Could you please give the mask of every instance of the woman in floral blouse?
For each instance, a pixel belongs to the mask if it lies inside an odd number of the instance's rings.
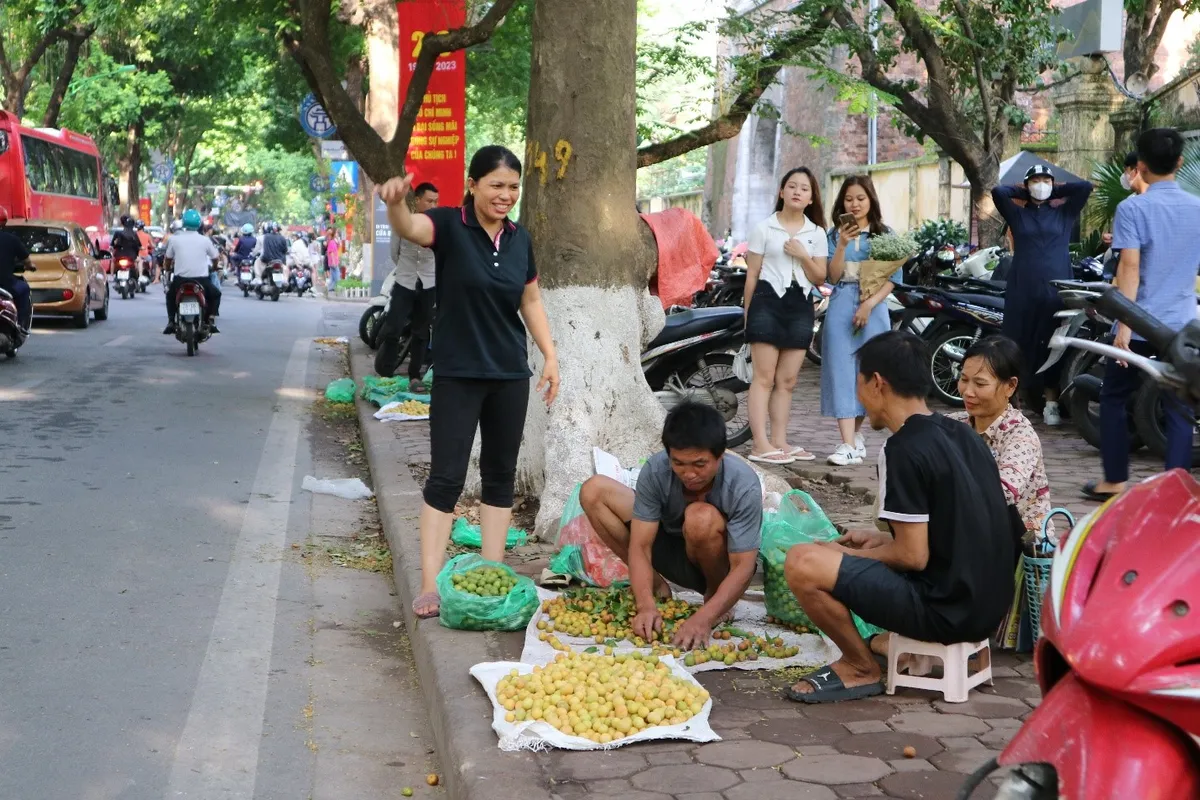
[[[1027,544],[1039,533],[1052,508],[1040,440],[1031,423],[1011,402],[1017,391],[1022,365],[1020,349],[1015,342],[1002,336],[992,336],[975,343],[965,352],[959,387],[967,411],[949,415],[968,424],[983,437],[997,461],[1002,487],[1009,503],[1016,506],[1025,525]],[[1023,598],[1023,565],[1019,565],[1014,580],[1016,601],[996,637],[1001,646],[1015,648]],[[1052,520],[1046,529],[1052,540],[1057,541]]]

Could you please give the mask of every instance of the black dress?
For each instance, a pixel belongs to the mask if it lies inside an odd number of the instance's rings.
[[[991,190],[995,206],[1010,227],[1014,243],[1012,263],[1007,276],[1003,329],[1003,334],[1017,342],[1026,358],[1024,384],[1031,397],[1038,397],[1044,385],[1057,386],[1057,366],[1038,376],[1037,371],[1047,358],[1049,340],[1055,329],[1054,313],[1063,308],[1057,292],[1049,281],[1072,279],[1072,270],[1069,249],[1070,238],[1093,188],[1091,183],[1082,181],[1056,185],[1049,200],[1040,204],[1029,202],[1028,190],[1019,186],[996,186]],[[1026,201],[1023,207],[1013,200]]]

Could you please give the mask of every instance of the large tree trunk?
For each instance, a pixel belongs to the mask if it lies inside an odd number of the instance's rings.
[[[647,287],[655,256],[653,238],[635,210],[636,166],[635,84],[637,0],[580,3],[575,0],[539,0],[533,14],[533,38],[522,220],[532,234],[542,290],[560,363],[562,386],[558,400],[548,412],[536,398],[531,401],[518,475],[519,488],[542,497],[537,532],[550,531],[575,484],[591,475],[591,448],[598,445],[631,465],[657,448],[663,413],[642,375],[639,356],[644,343],[662,327],[662,306],[648,296]],[[536,373],[542,361],[532,346]]]
[[[119,196],[123,213],[136,214],[138,205],[140,187],[139,182],[139,175],[141,163],[141,152],[144,127],[144,122],[140,118],[127,128],[127,136],[125,152],[119,161],[120,175]]]
[[[964,172],[971,186],[970,193],[973,212],[977,227],[975,234],[978,244],[984,247],[1001,243],[1001,232],[1004,222],[997,212],[991,197],[991,189],[997,184],[999,171],[999,161],[997,156],[987,156],[968,166],[964,164]]]

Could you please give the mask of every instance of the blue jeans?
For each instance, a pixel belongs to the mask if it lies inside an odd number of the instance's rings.
[[[32,319],[32,304],[29,286],[26,281],[18,277],[13,280],[9,291],[12,295],[16,306],[18,323],[23,328],[27,330],[30,328]]]
[[[1099,398],[1100,410],[1101,451],[1105,481],[1119,484],[1129,479],[1129,440],[1127,407],[1129,399],[1141,384],[1142,374],[1136,367],[1123,367],[1111,359],[1107,363]],[[1190,471],[1192,458],[1193,426],[1190,414],[1173,395],[1164,393],[1163,399],[1167,445],[1164,469],[1182,468]],[[1131,349],[1140,355],[1154,355],[1154,349],[1144,340],[1132,340]]]

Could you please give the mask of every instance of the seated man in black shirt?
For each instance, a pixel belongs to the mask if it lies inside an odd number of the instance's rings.
[[[985,640],[996,628],[1012,599],[1017,540],[994,458],[982,438],[964,424],[930,412],[925,400],[930,390],[927,351],[922,339],[896,330],[869,340],[859,351],[858,396],[874,429],[891,431],[878,459],[880,516],[892,532],[851,531],[835,542],[797,545],[789,551],[785,568],[788,584],[811,619],[840,649],[843,657],[787,690],[789,698],[811,704],[870,696],[882,692],[881,669],[851,620],[852,611],[869,623],[913,639],[947,644]]]

